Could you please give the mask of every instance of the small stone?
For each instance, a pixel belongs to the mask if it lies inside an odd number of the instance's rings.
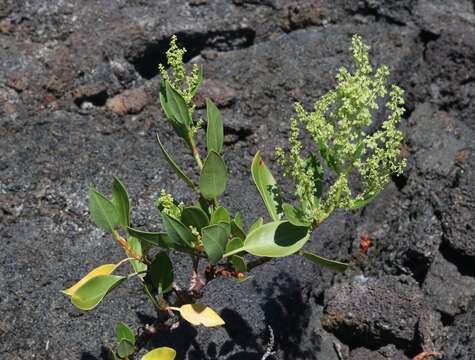
[[[8,114],[12,114],[16,112],[16,108],[15,107],[12,103],[8,102],[7,101],[4,105],[4,112]]]
[[[147,94],[143,88],[138,88],[136,89],[127,90],[120,94],[108,100],[106,104],[107,108],[112,111],[116,113],[121,115],[130,114],[137,114],[146,106],[147,102]]]
[[[15,90],[18,92],[21,92],[27,89],[28,85],[27,83],[27,79],[24,77],[12,76],[7,80],[6,85]]]
[[[13,25],[11,20],[9,19],[5,19],[1,21],[0,22],[0,33],[8,33],[12,29]]]
[[[73,90],[72,95],[75,103],[79,106],[84,102],[88,101],[89,102],[94,103],[101,102],[98,100],[106,95],[106,89],[102,86],[95,84],[86,84],[79,87]]]
[[[204,108],[206,103],[206,98],[210,98],[217,106],[221,107],[225,107],[230,105],[234,103],[236,94],[234,89],[233,89],[228,86],[223,82],[219,80],[204,80],[195,98],[195,102],[198,108]]]

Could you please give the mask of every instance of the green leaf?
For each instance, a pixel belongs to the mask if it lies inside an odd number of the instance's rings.
[[[282,257],[290,255],[300,250],[309,238],[309,228],[300,226],[296,226],[287,221],[278,221],[265,224],[249,233],[241,249],[236,249],[223,256],[229,256],[237,253],[242,250],[246,251],[255,256],[272,257]]]
[[[324,170],[322,166],[317,158],[314,154],[310,154],[305,161],[305,169],[312,168],[314,176],[313,179],[315,187],[315,191],[314,195],[318,202],[319,203],[322,195],[324,182]]]
[[[190,179],[176,163],[171,157],[165,149],[159,138],[158,134],[157,133],[156,139],[162,153],[166,160],[170,166],[175,172],[179,178],[183,180],[190,188],[196,191],[196,187],[192,180]]]
[[[254,182],[271,217],[275,221],[280,220],[281,216],[279,208],[281,202],[276,183],[274,178],[262,159],[259,150],[254,157],[251,168],[252,175]]]
[[[100,275],[90,279],[75,291],[71,299],[73,304],[78,308],[82,310],[90,310],[96,307],[108,293],[110,291],[126,278],[125,276],[109,275]]]
[[[141,360],[174,360],[176,356],[176,352],[174,349],[167,347],[161,347],[153,350],[144,355]]]
[[[211,225],[202,229],[202,233],[203,237],[202,239],[205,251],[211,264],[213,265],[217,264],[222,257],[224,253],[226,242],[230,234],[230,226],[223,223]]]
[[[376,193],[376,194],[369,196],[367,196],[362,199],[353,201],[353,202],[351,205],[350,209],[357,209],[361,208],[365,206],[371,202],[377,197],[379,193]]]
[[[232,255],[231,258],[231,262],[233,265],[234,269],[238,272],[239,272],[243,273],[247,271],[247,266],[245,261],[244,258],[238,255]]]
[[[349,264],[347,263],[343,263],[338,261],[330,260],[312,253],[304,251],[302,251],[298,254],[313,262],[318,265],[334,270],[342,272],[346,270],[348,268]]]
[[[158,232],[149,232],[136,229],[128,227],[129,235],[135,237],[144,242],[153,246],[156,246],[164,248],[169,248],[174,246],[173,241],[168,237],[166,233]]]
[[[170,85],[168,81],[165,81],[165,85],[166,97],[168,107],[176,122],[185,126],[188,127],[190,126],[192,122],[190,114],[187,107],[186,102],[182,96]]]
[[[89,209],[92,220],[97,226],[107,231],[113,231],[119,223],[119,214],[116,209],[113,203],[103,195],[97,191],[93,188],[89,188]]]
[[[127,241],[132,250],[138,255],[143,256],[142,245],[139,239],[135,237],[131,236],[127,237]],[[147,270],[147,265],[144,263],[138,260],[131,260],[131,263],[133,268],[135,272],[139,273]],[[139,275],[139,276],[143,277],[143,274]]]
[[[131,344],[135,344],[135,336],[133,332],[130,328],[129,326],[122,322],[119,322],[116,327],[116,339],[117,343],[119,343],[124,340],[125,340],[131,343]]]
[[[189,228],[180,221],[162,212],[161,214],[163,222],[164,227],[167,234],[174,244],[180,247],[185,247],[193,248],[192,241],[194,240],[194,236]]]
[[[107,354],[107,360],[118,360],[118,358],[116,354],[112,350],[108,349]]]
[[[126,340],[124,340],[120,342],[117,347],[117,353],[120,358],[126,358],[131,355],[135,352],[135,346],[128,341]]]
[[[241,216],[239,212],[237,212],[235,216],[233,221],[237,227],[239,227],[243,232],[244,227],[242,221]]]
[[[230,223],[230,217],[229,213],[224,207],[220,206],[218,207],[217,207],[215,211],[212,213],[210,223],[213,224],[217,224],[221,222]]]
[[[224,137],[224,129],[222,117],[218,109],[214,103],[210,99],[206,99],[207,111],[207,117],[208,121],[207,130],[206,137],[207,135],[207,146],[208,152],[212,151],[216,151],[217,153],[221,153],[223,147]]]
[[[322,141],[319,142],[320,153],[322,157],[325,161],[328,167],[329,167],[337,173],[339,174],[341,171],[340,167],[337,160],[332,153],[329,147]]]
[[[248,231],[248,233],[249,233],[254,230],[263,225],[264,221],[263,223],[263,218],[261,217],[257,219],[250,227]]]
[[[307,221],[305,221],[303,212],[301,210],[294,207],[290,204],[285,202],[282,206],[285,215],[287,219],[291,223],[294,225],[298,226],[302,226],[309,227],[311,224]]]
[[[220,155],[214,151],[208,152],[208,155],[203,166],[200,177],[199,184],[200,191],[204,198],[209,199],[213,199],[221,195],[225,191],[227,183],[227,170],[224,162]]]
[[[117,264],[104,264],[94,269],[87,274],[80,280],[68,289],[60,291],[64,294],[70,297],[72,297],[76,290],[82,286],[85,283],[92,278],[99,275],[109,275],[117,268]]]
[[[166,116],[169,120],[174,121],[173,114],[171,109],[167,101],[166,94],[166,90],[165,81],[163,78],[160,83],[160,88],[159,97],[161,106]]]
[[[154,258],[150,267],[150,274],[152,283],[154,287],[158,289],[159,293],[162,294],[166,293],[172,290],[173,278],[174,277],[172,264],[168,256],[165,252],[159,252]]]
[[[181,216],[181,221],[187,226],[194,226],[199,232],[204,227],[209,226],[209,219],[207,214],[200,208],[196,206],[190,206],[192,207],[187,207],[183,209]]]
[[[115,177],[113,182],[112,195],[112,202],[116,208],[116,209],[119,214],[119,223],[125,230],[130,224],[130,202],[127,190],[119,178]]]
[[[243,240],[245,239],[246,235],[242,228],[237,225],[234,219],[231,222],[231,231],[232,235],[237,237]]]
[[[233,237],[226,245],[226,247],[225,252],[228,253],[233,251],[237,249],[241,249],[244,245],[244,244],[243,240],[237,237]]]

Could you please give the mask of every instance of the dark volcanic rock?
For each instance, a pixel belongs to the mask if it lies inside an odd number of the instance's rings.
[[[449,262],[440,255],[438,255],[432,264],[423,285],[423,289],[426,294],[429,303],[438,311],[452,318],[459,314],[467,311],[475,296],[475,278],[468,276],[464,276],[460,274],[455,264]]]
[[[120,176],[127,186],[133,202],[133,225],[149,230],[161,229],[153,202],[162,187],[185,203],[197,200],[167,166],[153,140],[158,129],[166,147],[194,180],[199,177],[182,141],[175,138],[158,105],[159,63],[163,63],[170,36],[174,33],[188,50],[184,60],[203,66],[205,81],[201,95],[209,96],[221,106],[225,124],[225,159],[230,172],[229,187],[222,201],[234,212],[240,210],[246,225],[266,212],[250,178],[249,167],[254,153],[259,149],[290,200],[294,191],[273,160],[274,146],[285,146],[294,101],[301,101],[305,109],[335,84],[335,76],[340,65],[352,68],[349,48],[352,34],[359,33],[371,47],[371,60],[374,65],[388,64],[392,71],[392,80],[406,89],[407,121],[402,127],[407,139],[403,149],[409,164],[402,177],[396,177],[373,203],[356,213],[338,211],[316,231],[307,249],[328,257],[351,262],[355,267],[334,281],[334,272],[314,266],[299,256],[271,261],[255,273],[255,279],[238,285],[230,280],[212,282],[202,300],[221,313],[227,324],[221,329],[194,328],[184,324],[168,336],[158,335],[154,344],[175,346],[179,359],[262,359],[272,325],[278,360],[401,359],[423,351],[445,350],[448,359],[472,359],[474,351],[473,330],[475,179],[475,14],[472,0],[361,0],[301,0],[153,1],[131,0],[105,1],[41,0],[19,1],[0,1],[0,266],[0,359],[103,359],[105,347],[113,345],[116,322],[123,321],[137,328],[153,321],[155,313],[134,281],[117,288],[94,312],[78,312],[60,292],[97,265],[124,258],[109,236],[93,227],[88,218],[87,189],[92,183],[109,195],[111,176]],[[188,259],[172,253],[178,282],[184,283],[190,274]],[[367,233],[373,244],[366,255],[358,254],[360,234]],[[205,144],[200,140],[199,146],[204,156]],[[377,112],[378,123],[385,115]],[[323,312],[325,329],[319,320]]]
[[[367,359],[376,360],[408,360],[408,357],[407,357],[393,345],[389,345],[374,351],[364,348],[358,348],[352,351],[351,351],[349,359],[354,360],[369,360]]]
[[[389,344],[394,344],[408,351],[413,351],[413,343],[416,339],[418,322],[423,314],[429,311],[426,303],[425,305],[423,294],[414,280],[408,277],[401,277],[387,276],[379,278],[368,278],[362,275],[355,275],[350,282],[346,281],[336,284],[325,292],[325,312],[321,322],[325,328],[333,332],[345,343],[353,347],[360,344],[370,348],[376,348]]]
[[[463,317],[458,318],[448,340],[447,344],[444,350],[445,355],[447,359],[466,360],[472,359],[475,352],[475,311],[473,307]]]

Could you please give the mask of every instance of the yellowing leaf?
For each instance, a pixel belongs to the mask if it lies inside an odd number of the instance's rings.
[[[61,291],[66,295],[71,297],[76,291],[76,290],[89,280],[97,276],[102,275],[110,275],[115,269],[117,265],[115,264],[104,264],[94,269],[85,276],[79,281],[71,287],[65,290]]]
[[[180,312],[182,317],[189,322],[194,325],[203,325],[207,327],[221,326],[225,324],[224,320],[213,310],[207,306],[203,304],[195,303],[197,304],[188,304],[184,305],[179,308],[172,308]]]
[[[153,350],[149,352],[142,357],[142,360],[174,360],[176,356],[176,352],[174,349],[167,347],[161,347]]]

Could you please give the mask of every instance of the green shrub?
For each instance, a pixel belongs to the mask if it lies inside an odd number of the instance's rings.
[[[224,129],[222,116],[212,100],[206,100],[206,151],[197,148],[196,137],[204,122],[194,120],[195,106],[194,97],[202,81],[202,70],[195,64],[188,74],[183,63],[184,50],[178,47],[173,36],[167,55],[170,73],[160,64],[162,79],[159,97],[164,114],[195,159],[200,175],[197,183],[191,179],[166,150],[158,135],[156,139],[163,156],[180,179],[184,181],[195,195],[195,204],[178,203],[163,189],[156,203],[163,225],[163,232],[150,232],[135,228],[131,224],[129,196],[123,183],[117,178],[113,180],[111,200],[91,187],[89,192],[90,216],[96,225],[111,234],[128,256],[118,263],[103,265],[93,270],[71,288],[63,291],[78,309],[91,310],[120,283],[136,278],[157,311],[157,322],[136,336],[126,324],[117,324],[117,348],[110,352],[111,359],[133,359],[157,331],[170,331],[178,322],[178,314],[193,325],[218,326],[225,324],[220,316],[207,306],[196,302],[209,282],[220,277],[234,277],[238,283],[248,279],[250,271],[272,258],[297,254],[317,264],[343,272],[350,264],[325,258],[303,250],[312,233],[336,209],[358,209],[374,199],[388,182],[392,174],[401,174],[406,162],[398,156],[403,134],[396,128],[404,112],[402,90],[394,84],[387,92],[388,68],[383,65],[374,72],[368,60],[368,48],[356,34],[352,42],[355,72],[342,68],[337,75],[338,85],[316,102],[313,111],[307,112],[300,103],[295,106],[295,114],[290,123],[289,150],[277,149],[276,154],[284,175],[293,179],[297,204],[283,203],[277,183],[258,152],[251,165],[252,177],[269,215],[268,223],[259,217],[247,230],[238,214],[233,214],[220,203],[220,197],[226,190],[228,172],[223,156]],[[192,272],[189,287],[185,289],[174,282],[174,265],[168,256],[169,251],[179,252],[191,258]],[[142,360],[175,359],[175,350],[163,347],[148,352]],[[375,109],[386,100],[387,118],[378,129],[371,132]],[[349,185],[350,175],[360,177],[362,190],[356,193]],[[126,275],[117,275],[119,266],[128,262],[133,271]],[[306,131],[315,148],[302,145],[301,131]],[[200,275],[198,264],[205,261],[206,271]],[[258,257],[250,260],[247,254]]]

